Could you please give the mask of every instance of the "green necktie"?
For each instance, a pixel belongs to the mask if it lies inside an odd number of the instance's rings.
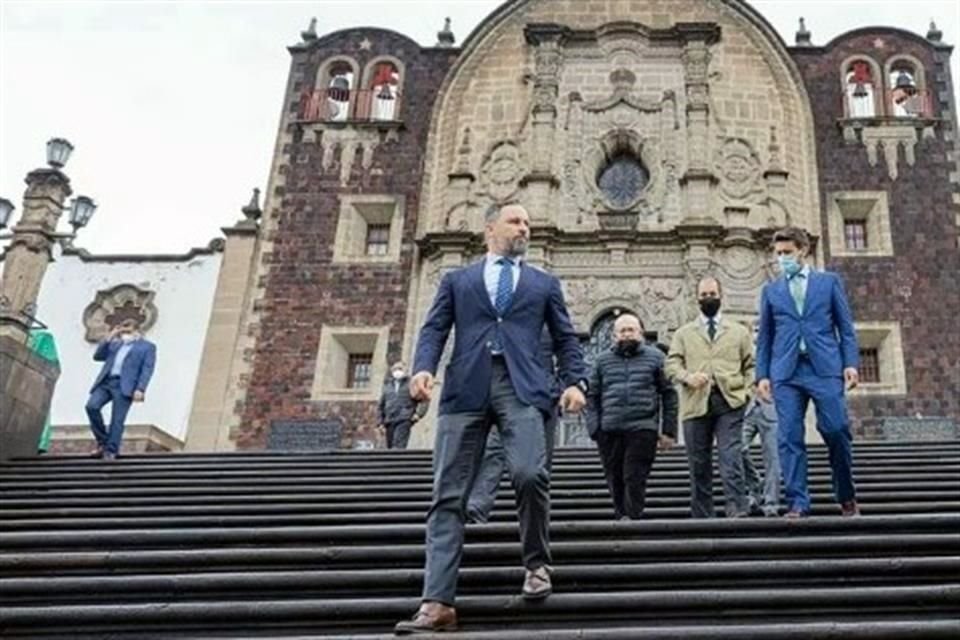
[[[789,279],[789,288],[797,310],[800,315],[803,315],[804,305],[804,300],[803,281],[806,276],[801,271]],[[805,341],[801,335],[799,346],[800,353],[806,353],[806,346]]]
[[[802,314],[804,309],[804,301],[803,280],[805,276],[801,273],[798,273],[789,280],[790,291],[796,306],[798,313]]]

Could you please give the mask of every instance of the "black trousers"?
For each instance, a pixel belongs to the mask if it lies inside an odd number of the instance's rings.
[[[652,429],[641,429],[636,431],[619,433],[599,432],[597,442],[606,480],[613,502],[615,519],[619,519],[625,516],[631,519],[639,519],[643,517],[647,480],[656,455],[659,432]]]

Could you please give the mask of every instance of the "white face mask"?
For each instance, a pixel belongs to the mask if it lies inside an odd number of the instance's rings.
[[[120,335],[120,337],[121,341],[125,343],[129,343],[133,341],[135,338],[134,334],[129,333],[125,333]]]
[[[396,380],[401,380],[404,376],[404,372],[401,370],[394,370],[392,373],[392,377]]]

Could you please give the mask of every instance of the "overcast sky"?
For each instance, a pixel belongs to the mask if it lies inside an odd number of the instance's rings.
[[[445,16],[451,16],[458,43],[501,2],[497,0],[378,0],[272,2],[109,2],[0,0],[0,194],[16,203],[19,215],[26,172],[44,164],[44,142],[53,135],[67,137],[77,148],[67,167],[75,194],[91,195],[100,204],[96,216],[76,244],[97,253],[180,253],[218,236],[220,227],[234,223],[254,186],[265,189],[289,63],[286,46],[299,40],[299,33],[315,15],[320,35],[342,28],[367,25],[391,28],[431,46]],[[798,17],[804,15],[817,45],[844,31],[870,25],[891,25],[926,34],[930,18],[935,18],[948,43],[957,44],[960,30],[960,2],[953,0],[754,0],[754,4],[792,45]],[[960,84],[960,64],[954,54],[952,72],[955,84]]]

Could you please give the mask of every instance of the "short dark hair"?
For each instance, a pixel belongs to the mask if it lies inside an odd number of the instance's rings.
[[[489,205],[485,211],[485,223],[491,223],[498,219],[502,210],[507,207],[512,206],[523,206],[518,199],[511,199],[503,202],[495,202]]]
[[[773,238],[773,243],[782,242],[791,242],[798,248],[807,248],[810,244],[809,238],[806,232],[802,229],[798,227],[785,227],[775,232]]]
[[[698,295],[700,286],[703,282],[710,280],[716,282],[717,286],[718,293],[722,296],[723,292],[722,283],[720,279],[716,276],[711,274],[705,274],[698,279],[696,288]]]

